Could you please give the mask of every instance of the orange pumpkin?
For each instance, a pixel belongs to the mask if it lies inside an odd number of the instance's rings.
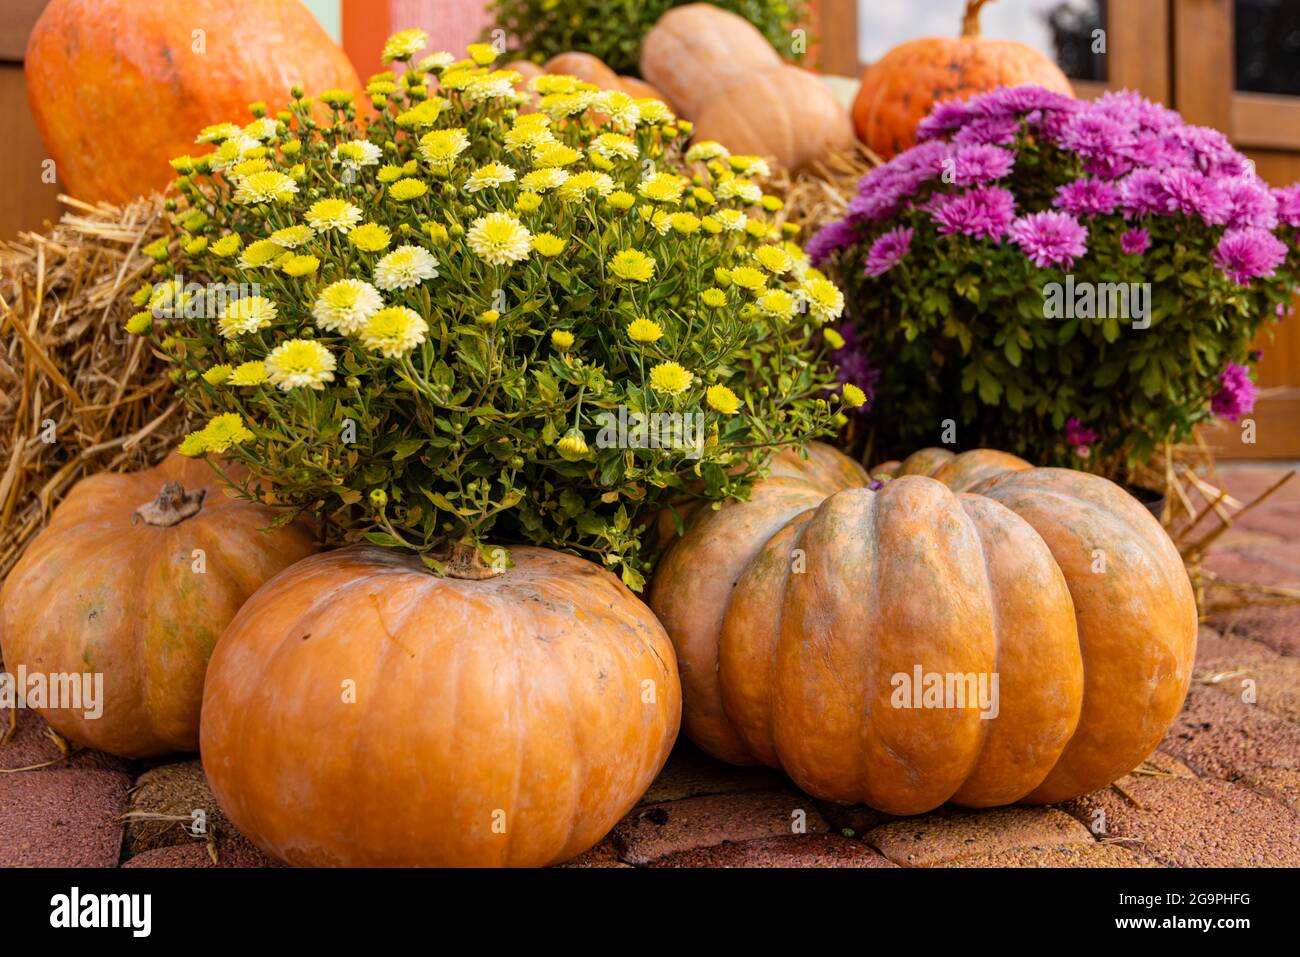
[[[650,600],[675,645],[683,678],[685,732],[701,747],[727,762],[777,766],[813,796],[905,814],[925,812],[949,800],[969,806],[1055,802],[1106,786],[1141,762],[1162,738],[1181,706],[1190,678],[1198,622],[1192,591],[1176,547],[1145,508],[1105,478],[1072,470],[1031,468],[976,452],[949,461],[955,479],[983,468],[992,475],[962,494],[925,475],[904,474],[871,491],[855,462],[827,463],[839,454],[818,448],[810,465],[783,464],[743,502],[703,511],[660,562]]]
[[[713,97],[698,115],[694,135],[699,140],[717,140],[733,152],[774,157],[787,170],[798,170],[831,153],[852,149],[856,137],[848,113],[827,86],[810,72],[791,65],[781,65],[739,77]]]
[[[436,577],[412,556],[371,546],[356,546],[310,558],[280,574],[250,599],[219,641],[209,670],[202,713],[202,762],[219,803],[235,825],[266,851],[291,864],[359,866],[539,866],[570,859],[601,839],[648,788],[669,755],[679,725],[681,698],[672,645],[651,612],[610,573],[576,556],[530,547],[513,549],[513,568],[480,581]]]
[[[937,103],[952,99],[966,99],[999,86],[1037,85],[1072,96],[1072,85],[1057,65],[1047,56],[1021,42],[982,39],[979,21],[980,10],[988,0],[967,0],[961,35],[956,39],[932,37],[910,41],[894,48],[865,69],[852,112],[858,137],[885,160],[915,144],[915,128]]]
[[[618,89],[621,81],[618,75],[596,56],[581,52],[566,52],[553,57],[544,64],[543,68],[546,73],[576,76],[580,80],[590,83],[602,89]]]
[[[760,31],[744,18],[706,3],[692,3],[667,10],[645,37],[640,57],[641,73],[645,80],[664,93],[676,112],[690,120],[697,119],[718,94],[738,78],[781,65],[780,57]]]
[[[277,514],[264,506],[229,498],[207,463],[172,455],[156,468],[134,474],[97,474],[77,483],[11,571],[0,594],[0,642],[8,671],[24,666],[29,674],[102,675],[102,715],[87,717],[87,707],[40,708],[54,730],[77,743],[135,759],[197,748],[202,690],[207,662],[218,637],[249,595],[278,572],[316,550],[310,529],[300,523],[266,531]]]
[[[36,23],[27,46],[25,71],[29,102],[43,140],[65,189],[82,200],[121,202],[167,185],[174,176],[167,160],[179,155],[204,151],[193,143],[203,126],[247,117],[249,103],[265,100],[273,110],[287,102],[289,88],[297,83],[312,94],[332,87],[360,92],[362,87],[349,59],[298,0],[67,0],[52,0]]]

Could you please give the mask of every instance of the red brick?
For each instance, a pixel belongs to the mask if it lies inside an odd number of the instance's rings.
[[[797,821],[801,821],[807,832],[825,832],[828,826],[810,797],[785,791],[766,791],[690,798],[678,801],[637,807],[616,827],[612,835],[622,860],[634,864],[645,864],[667,854],[721,844],[728,841],[737,842],[792,834]]]
[[[1251,638],[1284,655],[1300,656],[1300,605],[1280,606],[1265,606],[1255,605],[1229,611],[1219,611],[1210,616],[1210,623],[1224,633]]]
[[[261,868],[286,866],[267,855],[240,835],[234,833],[217,837],[217,860],[214,864],[206,841],[194,840],[187,844],[157,848],[132,857],[121,865],[125,868]]]
[[[1198,683],[1247,704],[1253,703],[1244,696],[1253,695],[1255,704],[1267,711],[1294,722],[1300,722],[1300,658],[1276,656],[1271,659],[1259,660],[1252,663],[1242,663],[1229,659],[1212,662],[1198,669],[1194,678]]]
[[[979,853],[936,865],[947,868],[970,868],[974,867],[1017,868],[1148,868],[1161,866],[1155,859],[1117,843],[1094,842],[1047,847],[1037,847]]]
[[[125,807],[130,778],[119,771],[92,768],[65,768],[0,775],[0,866],[75,867],[115,867],[119,859],[123,831],[120,816]]]
[[[1198,671],[1207,669],[1228,670],[1246,664],[1278,658],[1278,652],[1256,640],[1235,634],[1222,634],[1208,627],[1202,627],[1198,636],[1196,655],[1196,667]]]
[[[1091,828],[1102,826],[1105,838],[1127,840],[1126,846],[1171,866],[1189,867],[1266,866],[1300,867],[1300,816],[1277,802],[1247,788],[1218,780],[1169,777],[1126,781],[1123,793],[1112,787],[1066,803],[1063,807]]]
[[[617,848],[611,839],[607,838],[582,854],[568,861],[555,866],[563,868],[627,868],[631,866],[619,860]]]
[[[129,768],[128,762],[114,756],[70,744],[71,753],[66,756],[48,735],[49,726],[38,713],[27,709],[17,709],[17,722],[15,734],[6,745],[0,747],[0,769],[24,768],[40,765],[64,769],[93,768],[126,772]],[[9,714],[6,709],[0,709],[0,738],[8,731]]]
[[[657,868],[675,867],[750,868],[888,868],[896,866],[862,842],[837,835],[819,834],[807,834],[765,838],[741,843],[731,842],[669,854],[654,860],[649,866]]]
[[[817,805],[833,830],[853,832],[847,836],[861,836],[881,825],[895,819],[895,817],[864,805],[844,805],[818,800]]]
[[[1209,478],[1211,484],[1227,489],[1229,493],[1243,504],[1248,504],[1293,470],[1286,467],[1233,464],[1219,466],[1216,477]],[[1283,504],[1300,502],[1300,475],[1296,475],[1282,486],[1258,507],[1257,511],[1273,508]]]
[[[1160,746],[1161,750],[1176,757],[1201,776],[1240,782],[1294,807],[1300,802],[1300,791],[1282,786],[1300,776],[1300,727],[1257,706],[1248,705],[1210,688],[1193,684],[1183,710]]]
[[[640,804],[651,804],[709,795],[779,789],[787,785],[785,777],[773,769],[762,767],[746,767],[731,765],[708,756],[689,742],[683,740],[676,746],[664,768],[641,800]]]
[[[1054,808],[1013,807],[974,811],[946,808],[925,816],[896,820],[875,829],[866,835],[866,841],[895,863],[910,867],[927,867],[977,854],[987,854],[1018,849],[1051,847],[1092,842],[1092,838],[1087,829],[1068,815]]]

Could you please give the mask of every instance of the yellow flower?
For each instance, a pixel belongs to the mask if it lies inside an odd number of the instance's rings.
[[[754,253],[754,257],[762,266],[775,275],[780,275],[790,270],[793,266],[793,262],[789,254],[783,249],[777,246],[765,245],[758,248]]]
[[[135,335],[142,335],[151,329],[153,317],[150,311],[142,311],[136,313],[129,318],[125,324],[124,328],[127,333]]]
[[[228,386],[247,387],[260,385],[266,382],[268,377],[265,361],[248,361],[236,367],[227,381]]]
[[[165,261],[168,255],[169,241],[167,237],[162,237],[142,247],[141,252],[145,255],[158,261]]]
[[[428,280],[438,276],[438,260],[423,247],[407,244],[399,247],[381,259],[375,266],[375,284],[382,290],[389,291],[413,288]]]
[[[468,45],[467,51],[474,62],[480,66],[486,66],[491,64],[497,59],[498,53],[494,46],[486,43],[474,43]]]
[[[567,244],[566,240],[545,231],[534,236],[532,240],[532,246],[538,253],[546,257],[551,258],[558,256],[563,252]]]
[[[845,304],[844,295],[833,283],[823,277],[813,276],[805,281],[801,288],[808,301],[810,312],[817,318],[824,322],[839,318],[843,312]]]
[[[823,331],[823,336],[827,344],[834,350],[842,349],[845,345],[845,341],[838,331],[828,328]]]
[[[793,316],[796,306],[796,300],[791,294],[783,290],[775,289],[763,293],[758,300],[759,307],[767,314],[777,318],[788,319]]]
[[[734,414],[739,411],[740,401],[732,390],[722,384],[716,384],[707,388],[706,397],[707,404],[718,412],[729,415]]]
[[[418,179],[405,178],[395,182],[389,187],[388,194],[391,198],[399,202],[408,202],[424,196],[428,191],[427,185]]]
[[[631,194],[623,190],[617,190],[606,196],[606,202],[612,207],[621,211],[625,211],[631,208],[635,202],[635,197]]]
[[[170,164],[175,171],[183,175],[193,172],[194,168],[194,159],[188,155],[183,155],[169,160]]]
[[[609,262],[609,268],[617,278],[633,282],[648,282],[653,276],[656,269],[656,263],[653,258],[638,250],[629,249],[618,252]]]
[[[662,328],[658,323],[646,318],[638,318],[629,324],[627,331],[628,336],[633,342],[642,343],[653,343],[659,340],[663,334]]]
[[[275,303],[263,296],[248,296],[227,304],[218,321],[218,331],[226,338],[234,338],[241,335],[257,332],[267,327],[276,319],[278,311]]]
[[[197,457],[205,453],[205,438],[203,430],[197,430],[186,435],[178,446],[177,451],[182,455],[188,457]]]
[[[523,189],[539,193],[543,193],[551,189],[561,186],[569,176],[568,172],[562,169],[554,167],[549,167],[528,172],[521,180],[520,184]]]
[[[322,391],[325,383],[334,380],[335,358],[322,344],[313,340],[292,339],[284,342],[271,351],[265,362],[269,381],[283,391],[288,391],[294,388],[307,387]]]
[[[761,203],[762,207],[769,212],[775,212],[784,208],[784,202],[778,197],[771,195],[763,195]]]
[[[668,203],[675,203],[681,200],[684,190],[684,181],[673,173],[659,172],[644,180],[638,185],[638,192],[643,196],[654,201]]]
[[[223,413],[210,420],[203,430],[203,451],[221,453],[228,451],[232,447],[253,439],[255,435],[246,426],[241,416],[236,413]]]
[[[771,176],[771,169],[766,160],[758,156],[748,155],[733,155],[728,157],[728,162],[731,168],[737,172],[751,176],[756,176],[760,178],[767,178]]]
[[[679,233],[686,235],[691,235],[699,231],[701,224],[701,220],[692,214],[681,212],[669,215],[668,220],[672,228]]]
[[[557,441],[556,446],[562,457],[570,461],[582,458],[588,453],[589,449],[581,430],[573,428]]]
[[[406,29],[393,34],[385,43],[382,53],[382,62],[387,63],[395,61],[407,61],[428,45],[429,37],[423,30],[415,29]]]
[[[731,231],[743,231],[748,221],[747,217],[742,211],[731,209],[725,209],[716,211],[713,215],[717,222],[725,229]]]
[[[534,165],[539,168],[568,166],[576,162],[582,157],[577,150],[557,142],[542,145],[534,154]]]
[[[691,385],[694,376],[675,361],[660,362],[652,368],[650,374],[650,384],[652,389],[656,391],[671,394],[678,394],[686,390]]]
[[[481,259],[493,265],[503,265],[526,259],[531,248],[531,233],[513,216],[507,213],[496,212],[476,219],[467,234],[466,239],[472,251]]]
[[[383,307],[383,301],[379,291],[372,284],[356,279],[345,279],[334,282],[323,290],[312,306],[312,312],[316,325],[323,330],[351,334],[359,332],[369,318]]]
[[[246,177],[269,169],[270,165],[267,160],[259,158],[245,160],[236,164],[230,168],[229,172],[232,177]]]
[[[569,177],[558,191],[558,195],[566,201],[575,201],[584,197],[589,193],[594,193],[602,197],[609,195],[613,191],[614,183],[611,177],[604,173],[592,171],[583,171]]]
[[[715,159],[725,159],[731,155],[726,147],[714,140],[703,140],[693,144],[688,150],[685,157],[688,162],[707,161]]]
[[[500,313],[496,310],[485,310],[478,315],[477,320],[480,324],[491,326],[495,324],[500,318]]]
[[[425,340],[428,326],[425,320],[412,309],[404,307],[390,307],[381,310],[370,317],[361,333],[362,342],[369,348],[379,352],[388,358],[397,358],[405,355]]]
[[[354,98],[354,94],[350,91],[334,88],[325,91],[319,94],[318,99],[330,106],[336,108],[344,108],[352,102]]]
[[[575,340],[573,334],[567,331],[561,330],[552,331],[551,338],[551,343],[553,348],[560,352],[567,352],[573,345]]]
[[[526,190],[519,193],[516,199],[515,207],[520,213],[529,214],[536,212],[542,203],[542,197],[537,193]]]
[[[766,285],[766,277],[760,270],[747,266],[741,266],[731,270],[730,275],[732,282],[756,295],[763,291]]]
[[[459,155],[469,148],[469,141],[466,130],[461,128],[437,130],[424,134],[419,141],[418,151],[425,160],[435,167],[445,168],[451,165]]]
[[[299,247],[311,240],[315,234],[311,227],[300,224],[276,230],[270,237],[271,242],[284,249],[294,249]]]
[[[706,232],[715,235],[719,234],[723,228],[721,223],[714,216],[704,216],[701,223]]]
[[[745,225],[745,230],[749,235],[759,239],[765,238],[768,233],[768,227],[766,223],[756,219],[749,219]]]
[[[700,295],[702,301],[708,308],[720,308],[726,305],[727,301],[726,293],[721,289],[714,287],[702,291]]]
[[[356,170],[377,164],[382,156],[382,150],[378,145],[366,140],[355,140],[337,145],[333,152],[333,157],[349,169]]]
[[[385,227],[375,223],[365,223],[354,228],[348,234],[348,241],[361,250],[367,252],[378,252],[386,248],[391,243],[391,232]]]
[[[253,174],[240,180],[234,195],[234,202],[245,205],[256,204],[272,201],[283,203],[289,202],[298,191],[297,185],[292,178],[282,173],[274,171],[266,171]]]
[[[850,383],[843,386],[841,394],[843,405],[848,408],[858,408],[864,405],[867,401],[866,396],[861,388]]]
[[[402,177],[403,172],[401,167],[393,164],[385,164],[380,169],[376,175],[376,179],[381,183],[386,184],[392,184]]]
[[[607,159],[635,159],[640,154],[635,141],[627,136],[616,133],[604,133],[595,137],[588,148],[590,154]]]
[[[296,278],[305,276],[316,272],[320,265],[320,261],[317,257],[309,255],[292,255],[286,257],[281,264],[281,269],[285,274]]]
[[[532,90],[543,95],[564,94],[571,92],[578,86],[579,82],[575,76],[564,74],[544,74],[530,80],[529,85]]]
[[[640,119],[643,123],[658,124],[670,123],[676,118],[665,102],[656,98],[639,98],[634,100],[640,115]]]
[[[185,244],[184,251],[187,255],[194,256],[203,252],[208,247],[208,239],[205,237],[198,237]]]
[[[316,202],[308,210],[306,214],[307,221],[312,228],[320,232],[332,230],[346,232],[358,224],[362,217],[362,210],[344,199],[328,198]]]
[[[467,179],[464,185],[466,191],[472,193],[485,189],[498,187],[507,182],[515,181],[515,170],[505,164],[493,162],[485,165],[473,171]]]

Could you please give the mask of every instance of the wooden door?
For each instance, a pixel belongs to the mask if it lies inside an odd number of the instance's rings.
[[[21,230],[39,230],[45,221],[55,221],[59,215],[57,183],[48,181],[46,162],[47,157],[29,108],[23,72],[23,56],[31,29],[48,0],[4,0],[0,5],[0,117],[4,123],[4,148],[0,150],[0,240],[11,241]]]

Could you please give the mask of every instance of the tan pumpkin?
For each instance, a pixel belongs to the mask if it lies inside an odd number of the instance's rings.
[[[979,12],[988,0],[968,0],[959,38],[932,37],[913,40],[895,47],[865,69],[853,109],[853,119],[859,138],[885,160],[915,144],[915,128],[937,103],[952,99],[965,99],[1000,86],[1038,85],[1073,97],[1073,89],[1067,77],[1049,57],[1019,41],[984,39],[981,34]]]
[[[218,122],[249,122],[248,104],[261,100],[277,110],[287,103],[290,87],[301,84],[310,94],[336,87],[360,93],[362,86],[348,58],[298,0],[78,0],[51,0],[33,28],[26,51],[25,75],[30,107],[63,187],[81,200],[121,202],[167,186],[176,175],[167,162],[178,155],[207,151],[193,141],[203,127]]]
[[[530,547],[513,549],[513,568],[482,581],[435,577],[415,557],[371,546],[356,546],[309,558],[276,577],[251,598],[221,638],[209,669],[202,714],[202,759],[216,798],[235,825],[267,852],[295,865],[390,866],[539,866],[572,858],[600,840],[648,788],[667,758],[679,727],[681,698],[672,645],[651,612],[610,573],[576,556]]]
[[[781,64],[780,57],[759,30],[742,17],[707,3],[693,3],[669,9],[644,38],[640,58],[640,71],[645,80],[663,92],[678,114],[692,120],[696,120],[716,97],[738,77],[777,67]]]
[[[829,154],[851,149],[855,140],[853,126],[847,112],[828,87],[811,72],[785,64],[734,78],[732,83],[716,93],[698,115],[694,135],[697,140],[716,140],[733,152],[773,157],[787,170],[799,170]]]
[[[652,586],[651,602],[677,649],[684,694],[683,729],[704,750],[729,762],[777,766],[813,796],[905,814],[925,812],[947,801],[973,806],[1055,802],[1105,786],[1138,765],[1160,741],[1181,706],[1190,678],[1198,622],[1191,588],[1176,548],[1146,509],[1111,482],[1084,472],[1011,466],[961,494],[926,476],[904,474],[871,491],[856,463],[826,464],[830,451],[817,449],[813,466],[782,466],[747,501],[700,513],[662,560]],[[949,461],[956,479],[993,466],[985,453],[964,453],[975,466]],[[989,693],[978,706],[951,696],[958,691]]]
[[[102,675],[102,715],[87,718],[85,707],[39,709],[55,731],[77,743],[122,756],[136,758],[197,749],[201,699],[206,664],[217,639],[248,596],[278,572],[316,550],[311,529],[300,523],[267,531],[277,513],[262,506],[228,497],[208,464],[172,454],[158,467],[135,474],[94,474],[75,485],[9,575],[0,594],[0,643],[6,668],[37,674]]]
[[[595,55],[581,52],[566,52],[553,57],[543,65],[543,70],[550,74],[572,75],[585,82],[591,83],[603,89],[613,89],[620,88],[620,76]]]

